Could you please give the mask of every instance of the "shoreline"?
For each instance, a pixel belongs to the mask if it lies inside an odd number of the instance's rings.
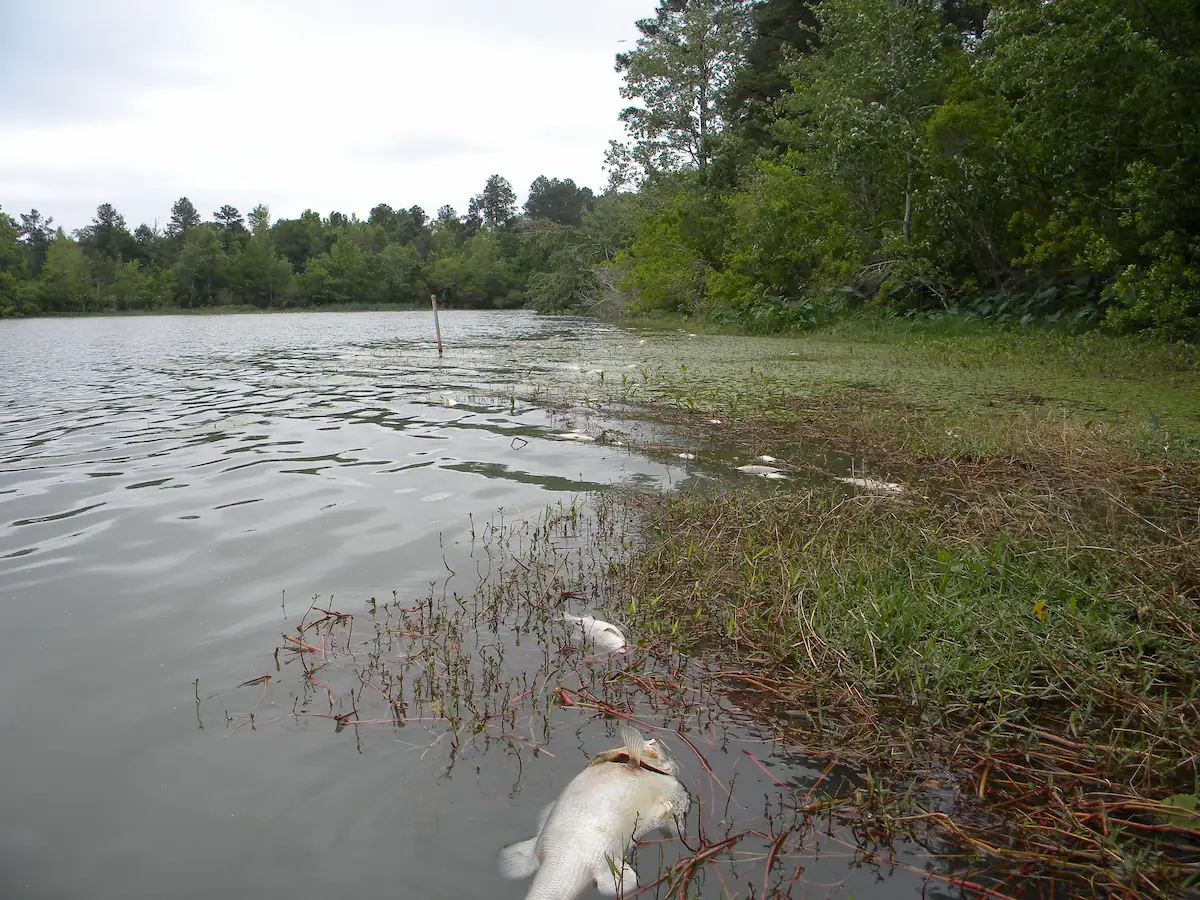
[[[633,598],[624,614],[651,647],[708,660],[787,739],[833,759],[854,758],[892,789],[871,813],[873,828],[900,834],[919,821],[957,848],[1007,896],[1069,885],[1135,897],[1167,897],[1200,879],[1200,762],[1194,753],[1200,733],[1200,430],[1185,418],[1136,425],[1118,410],[1099,411],[1053,386],[1099,364],[1121,383],[1141,379],[1164,397],[1196,383],[1186,352],[1173,372],[1129,343],[1127,355],[1113,360],[1086,338],[998,338],[992,353],[926,333],[903,351],[887,385],[769,386],[753,404],[727,386],[703,390],[685,373],[647,375],[632,398],[647,418],[672,424],[699,448],[714,440],[749,457],[767,453],[786,479],[690,490],[670,497],[621,492],[614,503],[639,526],[635,555],[609,573],[608,595]],[[996,404],[973,383],[1003,367],[1029,366],[1052,399]],[[871,480],[898,484],[896,492],[837,484],[812,460],[813,449],[871,460]],[[963,392],[922,402],[925,354],[950,356]],[[915,339],[879,328],[834,349],[848,359],[872,341]],[[955,791],[951,811],[923,806],[919,796],[932,780]],[[813,337],[810,356],[830,350]]]

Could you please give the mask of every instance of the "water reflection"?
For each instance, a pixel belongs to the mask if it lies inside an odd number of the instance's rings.
[[[785,860],[804,860],[809,895],[845,881],[859,897],[921,891],[927,851],[906,844],[889,870],[873,837],[838,829],[836,808],[812,804],[853,793],[852,777],[779,749],[724,688],[687,662],[642,650],[608,660],[570,644],[559,598],[579,586],[591,539],[543,517],[546,506],[614,485],[667,489],[731,467],[715,448],[675,448],[671,431],[649,423],[605,420],[603,428],[670,449],[648,454],[609,442],[554,439],[574,428],[598,436],[590,366],[620,372],[644,346],[620,330],[583,320],[449,312],[441,319],[449,356],[437,361],[418,315],[388,314],[191,317],[0,322],[0,673],[0,754],[9,770],[0,819],[0,897],[119,899],[227,895],[297,899],[344,891],[350,872],[361,893],[420,897],[521,896],[523,885],[497,882],[494,852],[513,839],[510,823],[532,823],[599,747],[613,746],[613,718],[632,717],[644,734],[673,743],[694,798],[687,841],[644,842],[637,866],[646,876],[712,850],[690,874],[701,897],[744,896],[749,872],[782,873]],[[781,822],[807,818],[826,830],[776,843]],[[541,381],[570,399],[559,412],[520,386]],[[618,610],[626,598],[607,598],[588,588],[581,606]],[[532,540],[555,552],[526,572]],[[487,596],[504,585],[508,603]]]
[[[505,792],[509,812],[487,803],[480,812],[507,844],[513,822],[540,823],[535,835],[501,853],[501,870],[514,879],[533,875],[538,836],[553,824],[552,839],[578,856],[619,855],[629,835],[644,838],[633,860],[645,896],[674,896],[688,882],[688,897],[801,896],[849,891],[860,897],[924,891],[941,876],[929,850],[883,829],[868,829],[871,783],[852,767],[781,745],[722,679],[697,662],[672,655],[667,642],[640,643],[623,654],[604,653],[579,641],[578,617],[565,609],[573,601],[603,598],[602,572],[625,542],[624,526],[603,512],[574,502],[528,519],[476,523],[467,542],[442,549],[445,576],[417,603],[394,596],[358,615],[316,600],[272,653],[270,670],[195,704],[198,719],[219,707],[222,725],[230,736],[275,729],[303,732],[322,727],[351,738],[359,754],[387,735],[434,769],[428,776],[452,780],[464,767],[478,779],[508,771],[514,779]],[[626,778],[621,765],[582,778],[595,806],[585,804],[580,773],[599,758],[626,765],[628,749],[596,755],[595,748],[630,745],[618,728],[627,722],[651,736],[689,795],[690,811],[678,836],[650,835],[663,824],[652,812],[661,798],[614,791],[653,827],[634,829],[635,816],[609,796],[610,780]],[[575,834],[603,819],[616,844],[593,847]],[[459,572],[474,574],[475,591],[464,597],[452,589]],[[545,875],[568,898],[584,882],[559,885],[556,862]],[[565,803],[570,815],[545,819],[550,803]]]

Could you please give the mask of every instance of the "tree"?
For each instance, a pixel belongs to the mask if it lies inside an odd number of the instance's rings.
[[[829,50],[820,60],[809,59],[799,66],[797,74],[810,83],[799,92],[799,104],[810,108],[813,122],[822,137],[815,155],[843,185],[859,182],[860,187],[851,194],[860,212],[873,219],[881,215],[901,223],[903,242],[911,242],[914,183],[919,180],[923,123],[944,98],[950,72],[945,58],[959,49],[948,42],[940,21],[940,4],[935,0],[899,3],[894,0],[837,0],[823,5],[818,14]]]
[[[531,218],[542,218],[570,227],[578,227],[582,221],[583,214],[594,206],[594,197],[590,188],[579,188],[572,179],[548,179],[544,176],[538,176],[531,185],[528,198],[524,206],[525,214]]]
[[[483,200],[482,195],[476,195],[470,199],[467,213],[462,219],[460,231],[462,236],[469,239],[477,235],[484,226],[483,211]]]
[[[78,243],[67,236],[60,227],[49,248],[40,279],[40,291],[46,308],[53,311],[74,312],[86,311],[88,299],[93,293],[87,262]]]
[[[641,35],[634,50],[616,56],[616,69],[625,79],[620,91],[622,98],[641,101],[641,105],[627,107],[619,116],[633,140],[632,158],[649,175],[693,167],[704,173],[712,153],[712,138],[723,126],[723,100],[744,49],[746,5],[738,0],[661,0],[655,16],[636,22]],[[616,154],[610,149],[610,158],[616,163]]]
[[[319,214],[309,208],[303,212],[298,219],[279,219],[272,227],[270,233],[276,248],[288,261],[295,272],[303,272],[310,259],[324,254],[332,242],[332,235],[327,235],[325,226]]]
[[[426,222],[425,212],[417,205],[408,210],[395,210],[386,203],[372,208],[368,221],[384,239],[384,243],[412,244],[422,231]],[[382,246],[376,248],[381,250]]]
[[[19,238],[28,251],[28,265],[30,274],[35,278],[39,277],[49,247],[54,238],[53,217],[43,218],[37,209],[33,209],[29,214],[20,214]]]
[[[344,233],[338,237],[329,251],[327,269],[329,276],[329,286],[335,300],[354,302],[370,301],[374,299],[370,294],[371,281],[368,261],[362,249],[350,234]]]
[[[233,289],[241,301],[263,308],[277,305],[286,294],[292,269],[287,260],[277,254],[271,245],[269,234],[262,228],[260,220],[260,229],[251,237],[243,251],[232,261],[230,277]]]
[[[111,295],[117,309],[130,310],[147,308],[153,304],[152,280],[148,273],[144,272],[137,261],[130,261],[119,267],[115,274],[111,289]]]
[[[22,295],[26,285],[27,268],[25,256],[19,243],[20,231],[7,214],[0,210],[0,317],[16,314],[22,311],[23,301]]]
[[[1148,4],[1127,3],[1122,0],[1058,0],[1054,4],[1009,0],[992,11],[982,67],[986,82],[996,85],[1007,114],[1003,139],[1013,172],[1012,184],[1019,208],[1012,227],[1025,252],[1018,259],[1043,283],[1055,280],[1069,284],[1092,276],[1094,296],[1108,305],[1109,323],[1122,328],[1152,328],[1177,337],[1196,339],[1200,331],[1200,134],[1194,125],[1200,118],[1200,31],[1193,3],[1177,0]]]
[[[500,175],[496,174],[489,177],[482,192],[471,200],[471,213],[479,215],[486,226],[493,228],[507,228],[516,216],[516,196],[510,183]]]
[[[202,224],[182,232],[183,244],[177,260],[172,269],[175,301],[185,308],[212,305],[225,285],[228,260],[222,248],[217,227],[211,224]]]
[[[248,216],[249,226],[252,233],[256,236],[265,234],[271,228],[271,218],[269,208],[266,204],[260,203],[251,210]]]
[[[724,99],[724,116],[737,125],[751,144],[760,147],[772,147],[777,145],[768,128],[775,115],[775,100],[790,88],[791,78],[787,64],[790,55],[808,55],[817,40],[819,25],[815,12],[819,0],[763,0],[750,8],[748,36],[742,63],[735,71]]]
[[[116,264],[135,255],[136,251],[134,239],[128,230],[124,217],[109,202],[99,206],[91,224],[79,232],[80,243],[93,258],[106,265]]]
[[[230,205],[223,205],[220,210],[214,213],[214,220],[219,228],[231,234],[243,234],[247,231],[245,223],[241,214],[236,208]]]
[[[378,255],[378,265],[382,281],[382,294],[380,299],[387,302],[416,302],[426,297],[429,292],[425,288],[421,274],[422,264],[421,258],[413,246],[392,243],[386,246]]]
[[[171,218],[166,228],[166,234],[168,238],[177,243],[181,242],[186,232],[199,226],[201,222],[201,217],[192,202],[185,196],[176,201],[171,210]]]
[[[162,266],[164,257],[163,238],[156,229],[145,224],[141,224],[135,230],[133,235],[136,259],[144,265]]]

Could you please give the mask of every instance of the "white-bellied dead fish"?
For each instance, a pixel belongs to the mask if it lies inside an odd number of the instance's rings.
[[[781,470],[773,466],[763,465],[752,464],[736,467],[737,470],[747,474],[755,475],[771,479],[785,479],[789,477]]]
[[[835,480],[850,485],[869,491],[896,494],[902,493],[906,490],[902,484],[863,477],[835,476]]]
[[[645,741],[636,729],[621,725],[619,732],[624,746],[599,754],[569,783],[557,800],[543,811],[536,836],[504,848],[499,855],[500,872],[507,878],[535,876],[525,900],[572,900],[593,884],[606,896],[628,895],[637,889],[637,876],[627,859],[632,844],[651,832],[679,824],[690,806],[690,795],[678,779],[678,762],[668,748],[656,740]]]
[[[611,623],[589,616],[577,616],[564,612],[563,618],[567,625],[573,643],[592,644],[595,648],[613,653],[624,653],[626,649],[626,640],[619,628]]]

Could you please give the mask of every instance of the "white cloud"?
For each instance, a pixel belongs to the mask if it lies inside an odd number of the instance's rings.
[[[131,224],[165,218],[174,199],[187,194],[205,214],[228,202],[244,210],[266,201],[276,216],[295,216],[305,208],[365,215],[373,204],[422,205],[431,215],[442,202],[462,209],[494,171],[508,177],[520,195],[540,173],[601,187],[601,161],[608,138],[620,137],[618,79],[613,55],[636,36],[635,19],[653,13],[654,0],[607,0],[602,4],[555,0],[525,0],[503,4],[481,0],[318,2],[314,0],[225,0],[164,4],[154,0],[120,0],[112,5],[85,0],[54,0],[25,10],[0,44],[0,53],[36,50],[54,77],[34,101],[0,107],[0,202],[10,214],[35,207],[71,228],[87,223],[99,202],[112,202]],[[70,17],[103,6],[110,15]]]

